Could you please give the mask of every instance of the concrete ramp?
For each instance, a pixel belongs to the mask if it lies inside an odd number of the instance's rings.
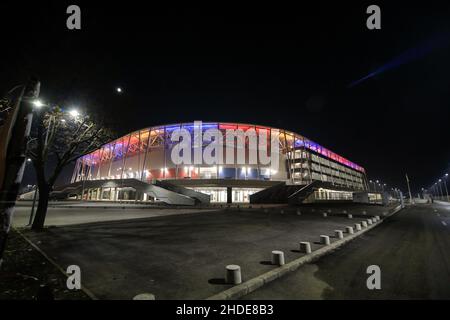
[[[189,197],[195,200],[196,204],[200,203],[205,204],[209,204],[210,202],[210,195],[205,194],[182,186],[176,185],[166,181],[160,180],[156,180],[153,184],[160,187]]]
[[[250,195],[250,203],[259,204],[284,204],[288,203],[290,199],[293,194],[298,194],[298,192],[308,186],[303,185],[289,185],[284,182],[278,184]]]
[[[51,198],[64,199],[74,194],[81,195],[82,190],[101,188],[119,188],[130,187],[134,189],[138,192],[145,193],[164,203],[174,205],[186,205],[190,206],[198,203],[198,200],[188,195],[177,192],[164,187],[164,184],[151,184],[134,179],[116,179],[111,180],[96,180],[80,181],[59,187],[56,188],[51,194]],[[199,192],[192,191],[191,195],[195,195],[200,198]],[[205,194],[208,198],[209,202],[209,196]]]

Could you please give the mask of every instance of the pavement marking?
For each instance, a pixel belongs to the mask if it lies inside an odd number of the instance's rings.
[[[445,221],[441,221],[444,226],[447,226],[447,223]]]

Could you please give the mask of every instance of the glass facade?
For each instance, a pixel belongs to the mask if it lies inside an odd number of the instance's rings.
[[[194,123],[179,124],[160,126],[143,129],[129,134],[104,145],[99,149],[78,159],[72,177],[72,182],[85,180],[136,179],[141,181],[150,182],[155,179],[160,180],[197,180],[201,188],[201,181],[218,179],[227,180],[257,180],[286,181],[296,184],[307,184],[315,180],[323,181],[357,190],[367,190],[365,172],[363,168],[336,154],[314,142],[298,134],[284,130],[247,124],[225,123],[202,123],[203,134],[208,129],[218,129],[225,136],[229,130],[252,130],[266,137],[269,143],[272,131],[277,132],[279,148],[279,166],[275,169],[270,166],[252,163],[250,156],[251,143],[247,140],[243,141],[244,151],[244,164],[184,165],[177,165],[172,161],[171,156],[174,146],[178,143],[172,142],[171,137],[175,129],[186,129],[194,137]],[[245,199],[249,195],[243,193],[235,197]],[[217,190],[217,198],[221,197],[221,193]],[[233,156],[238,154],[237,146]],[[224,155],[228,150],[223,146]],[[204,144],[203,149],[208,145]]]

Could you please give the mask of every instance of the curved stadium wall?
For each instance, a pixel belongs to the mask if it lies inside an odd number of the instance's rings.
[[[213,201],[224,201],[213,191],[230,186],[236,188],[242,185],[247,192],[240,196],[245,203],[249,195],[276,182],[284,181],[290,184],[308,184],[314,181],[321,181],[352,190],[367,190],[367,182],[364,168],[329,150],[299,134],[285,130],[250,124],[212,122],[202,123],[200,129],[203,135],[209,129],[219,130],[225,138],[231,132],[241,130],[245,133],[252,131],[257,132],[259,138],[266,136],[270,145],[270,137],[275,134],[278,145],[278,165],[275,167],[252,162],[249,157],[251,150],[249,139],[244,138],[243,145],[245,158],[243,162],[207,164],[203,162],[199,164],[176,164],[172,159],[173,148],[179,143],[172,141],[172,135],[176,130],[185,129],[191,136],[193,142],[195,138],[195,122],[156,126],[133,132],[104,145],[100,148],[79,158],[76,163],[71,182],[86,180],[112,180],[135,179],[150,183],[155,180],[166,180],[213,195]],[[234,155],[238,154],[239,144],[236,139]],[[223,146],[224,157],[228,150]],[[208,143],[203,143],[202,150],[206,147]]]

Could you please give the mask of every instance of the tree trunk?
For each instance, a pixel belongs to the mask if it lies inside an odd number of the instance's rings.
[[[31,229],[34,230],[39,231],[43,229],[47,212],[50,190],[49,186],[46,184],[42,184],[44,185],[39,185],[39,198],[38,205],[34,220],[33,221]]]

